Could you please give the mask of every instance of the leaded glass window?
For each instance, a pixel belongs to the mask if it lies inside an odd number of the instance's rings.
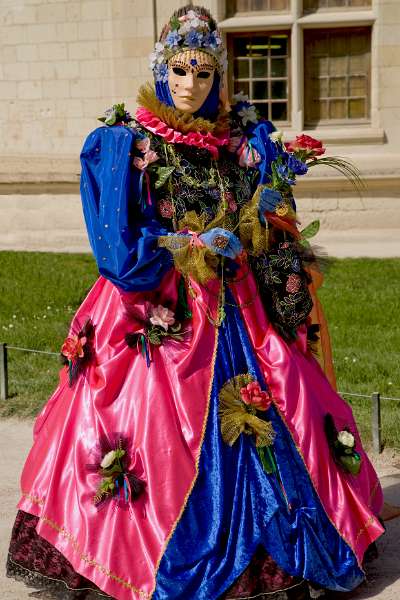
[[[237,13],[244,13],[256,11],[258,12],[275,11],[289,11],[290,7],[290,0],[226,0],[226,5],[227,17],[232,16]]]
[[[368,8],[372,6],[372,0],[303,0],[303,8],[304,12],[311,12],[315,11],[319,9],[331,9],[351,7],[352,8]]]
[[[370,63],[371,33],[370,28],[348,28],[304,31],[305,113],[305,120],[308,125],[326,121],[354,120],[365,121],[370,118]]]
[[[242,92],[246,94],[255,105],[261,115],[270,120],[287,122],[289,118],[289,34],[285,32],[269,33],[258,33],[253,35],[245,34],[231,34],[228,38],[230,53],[230,81],[232,93]]]

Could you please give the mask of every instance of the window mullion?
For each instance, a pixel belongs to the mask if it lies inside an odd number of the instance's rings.
[[[304,78],[303,39],[303,33],[302,29],[296,20],[294,20],[291,33],[290,73],[291,75],[289,84],[290,86],[289,100],[291,105],[291,122],[293,129],[300,132],[304,129],[304,87],[303,82]]]

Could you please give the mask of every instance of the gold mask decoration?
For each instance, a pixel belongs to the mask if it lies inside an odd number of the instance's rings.
[[[207,53],[197,49],[181,52],[175,55],[168,61],[168,82],[175,108],[182,111],[193,114],[199,110],[207,98],[209,94],[213,84],[216,68],[215,59]]]

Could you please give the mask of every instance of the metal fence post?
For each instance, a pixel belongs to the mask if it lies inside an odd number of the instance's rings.
[[[378,453],[382,453],[381,430],[381,416],[380,397],[380,393],[376,392],[371,395],[372,407],[372,443],[374,452]]]
[[[5,401],[8,397],[8,380],[7,347],[7,343],[0,343],[0,399]]]

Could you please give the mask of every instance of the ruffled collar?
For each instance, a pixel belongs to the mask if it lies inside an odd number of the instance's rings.
[[[135,115],[138,122],[151,132],[162,137],[169,143],[180,143],[206,149],[210,152],[213,158],[218,158],[219,147],[227,145],[229,141],[229,118],[226,112],[221,113],[215,123],[199,117],[195,118],[190,114],[179,111],[159,101],[152,86],[148,84],[141,88],[137,99],[139,106]]]

